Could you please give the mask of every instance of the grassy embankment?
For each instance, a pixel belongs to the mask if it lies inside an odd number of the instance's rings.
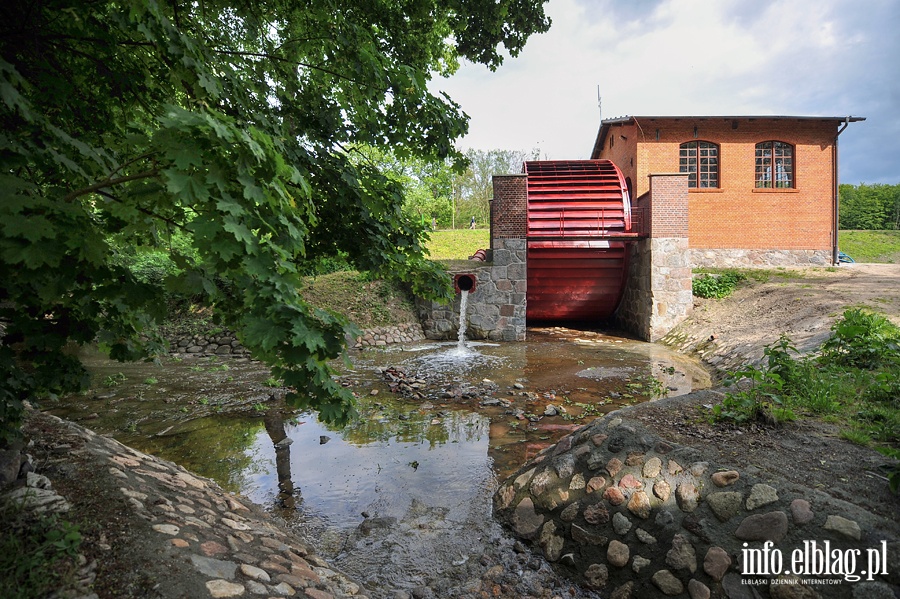
[[[839,235],[839,248],[857,262],[872,263],[900,263],[900,231],[840,230]]]
[[[353,271],[344,271],[307,278],[303,296],[313,305],[327,307],[345,315],[360,328],[372,328],[414,322],[416,318],[411,298],[403,289],[396,285],[379,280],[373,280],[364,273]],[[461,230],[442,230],[431,233],[427,247],[430,253],[429,258],[451,265],[464,261],[478,249],[486,249],[489,245],[489,229]]]

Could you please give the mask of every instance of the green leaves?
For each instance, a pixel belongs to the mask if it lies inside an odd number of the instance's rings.
[[[851,309],[844,312],[843,316],[832,328],[832,334],[822,347],[822,360],[845,366],[869,369],[892,363],[900,363],[900,330],[883,316],[859,309]]]
[[[179,290],[213,309],[222,322],[241,330],[247,346],[294,385],[300,398],[329,418],[348,414],[349,396],[332,382],[327,363],[341,354],[349,327],[336,315],[310,310],[296,294],[298,265],[340,255],[359,268],[408,282],[419,293],[432,298],[449,297],[449,277],[423,258],[423,227],[401,211],[404,196],[399,185],[371,165],[353,164],[343,148],[357,142],[428,161],[459,160],[452,142],[466,131],[467,117],[452,99],[428,91],[432,74],[452,72],[461,56],[497,66],[501,44],[514,56],[531,33],[547,29],[542,0],[369,2],[336,0],[176,3],[143,0],[55,3],[10,0],[0,4],[0,318],[7,323],[0,346],[25,348],[5,361],[0,383],[7,409],[37,392],[77,387],[81,380],[67,366],[43,382],[11,375],[35,364],[53,364],[66,342],[104,341],[114,357],[132,359],[157,350],[153,332],[166,291]],[[145,246],[169,253],[177,269],[163,277],[139,279],[122,265],[121,248]],[[173,231],[190,239],[191,248],[171,246]]]

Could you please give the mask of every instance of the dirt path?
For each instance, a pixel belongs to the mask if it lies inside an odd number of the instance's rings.
[[[776,341],[782,333],[786,334],[801,351],[812,351],[828,336],[832,325],[845,310],[852,307],[865,307],[879,312],[900,326],[900,265],[886,264],[856,264],[837,268],[804,268],[779,270],[764,283],[753,282],[738,289],[733,296],[724,300],[695,300],[695,308],[689,319],[664,338],[663,342],[686,352],[696,352],[708,363],[719,369],[729,370],[748,362],[756,362],[762,358],[764,346]]]

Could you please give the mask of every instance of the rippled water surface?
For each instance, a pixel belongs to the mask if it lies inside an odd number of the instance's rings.
[[[93,354],[86,357],[95,380],[93,390],[46,407],[136,448],[176,462],[303,525],[320,551],[373,589],[411,588],[452,571],[464,579],[472,557],[503,533],[490,517],[490,497],[498,481],[547,445],[604,412],[663,393],[678,395],[709,386],[709,376],[698,364],[663,347],[595,333],[555,328],[528,330],[528,342],[497,344],[428,343],[352,352],[352,368],[340,367],[340,380],[357,394],[359,418],[341,430],[321,424],[314,413],[291,411],[275,398],[281,393],[267,371],[254,362],[229,359],[188,358],[155,364],[118,364]]]

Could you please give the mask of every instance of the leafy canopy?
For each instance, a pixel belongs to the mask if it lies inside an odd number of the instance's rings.
[[[8,435],[28,396],[72,390],[85,383],[84,371],[65,347],[100,339],[117,359],[137,359],[159,348],[151,332],[162,315],[161,286],[138,280],[115,259],[117,243],[165,246],[175,231],[191,239],[190,251],[170,246],[180,274],[167,278],[167,290],[191,294],[214,308],[222,323],[234,327],[247,346],[298,392],[297,403],[318,408],[324,418],[341,420],[350,410],[349,396],[332,381],[326,362],[341,354],[349,325],[341,316],[308,306],[296,292],[299,263],[344,251],[354,266],[408,282],[415,293],[432,298],[448,297],[449,279],[437,266],[423,259],[423,227],[402,215],[402,188],[370,163],[351,160],[345,148],[351,143],[390,149],[395,155],[434,160],[461,159],[451,143],[467,130],[467,117],[450,98],[427,90],[432,75],[452,73],[462,58],[497,68],[504,54],[517,55],[530,35],[550,27],[540,0],[207,0],[200,2],[137,0],[7,0],[0,4],[0,269],[0,419],[0,437]]]

